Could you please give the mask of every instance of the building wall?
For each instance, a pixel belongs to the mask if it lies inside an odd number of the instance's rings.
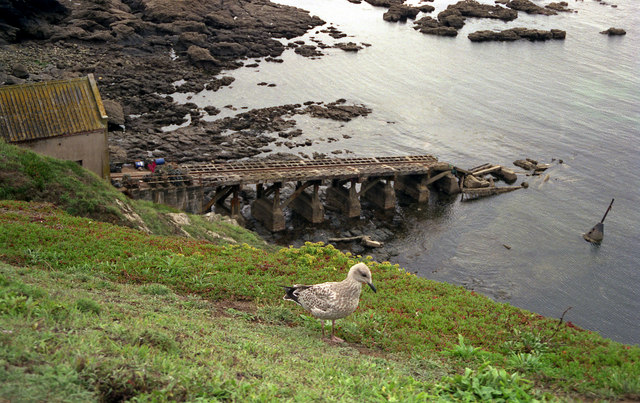
[[[94,172],[99,176],[105,179],[109,180],[109,157],[106,130],[100,130],[82,134],[68,136],[40,139],[36,141],[23,142],[16,144],[29,149],[35,152],[60,159],[80,162],[83,167]]]

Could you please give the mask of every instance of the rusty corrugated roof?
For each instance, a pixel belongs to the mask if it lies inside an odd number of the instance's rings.
[[[83,133],[106,128],[106,113],[92,74],[86,77],[74,79],[43,82],[31,84],[4,86],[0,86],[0,136],[8,142],[16,142]]]

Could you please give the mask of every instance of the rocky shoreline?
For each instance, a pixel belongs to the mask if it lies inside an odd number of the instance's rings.
[[[262,63],[283,62],[279,58],[287,48],[302,56],[312,58],[322,57],[324,48],[333,47],[355,53],[369,44],[344,40],[348,35],[304,10],[263,0],[198,1],[148,0],[80,0],[72,2],[41,0],[26,2],[15,0],[0,0],[0,84],[10,84],[77,77],[92,73],[96,77],[109,116],[111,160],[117,163],[159,157],[175,162],[224,161],[256,156],[267,151],[270,144],[284,145],[290,149],[309,144],[295,139],[302,133],[295,126],[294,116],[299,114],[344,121],[371,113],[365,105],[347,105],[343,99],[326,105],[311,99],[303,105],[283,105],[248,111],[233,117],[214,120],[220,110],[211,106],[200,108],[193,103],[179,104],[168,94],[178,93],[196,93],[205,89],[213,91],[232,84],[234,79],[219,73],[244,66],[257,67]],[[485,18],[513,21],[520,12],[547,15],[571,11],[565,2],[537,6],[529,0],[501,0],[494,5],[483,4],[473,0],[463,0],[449,6],[434,18],[425,16],[414,22],[416,30],[426,34],[455,36],[468,18]],[[516,28],[504,31],[479,31],[468,36],[473,41],[528,39],[532,40],[563,39],[566,32],[557,30],[544,31]],[[389,22],[403,22],[435,10],[431,5],[408,6],[399,0],[366,0],[370,5],[387,8],[382,18]],[[310,41],[291,40],[317,28],[337,41],[329,46],[312,37]],[[625,31],[612,28],[605,33],[619,35]],[[182,127],[174,131],[162,130],[167,126]],[[277,84],[260,83],[269,87]]]

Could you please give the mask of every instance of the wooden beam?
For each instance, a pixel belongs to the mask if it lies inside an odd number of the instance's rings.
[[[380,177],[378,177],[372,180],[366,179],[368,180],[362,184],[367,186],[362,186],[360,190],[360,194],[364,194],[365,193],[383,179]]]
[[[265,198],[272,194],[273,192],[281,188],[282,186],[282,182],[276,182],[265,190],[263,194],[263,198],[264,196]]]
[[[448,174],[452,172],[448,170],[447,171],[443,171],[427,180],[425,183],[425,185],[429,185],[434,182],[444,177]]]
[[[472,175],[477,176],[481,176],[494,172],[498,171],[503,168],[499,165],[495,165],[490,167],[489,167],[476,171],[472,172]]]
[[[307,188],[313,185],[319,181],[310,181],[303,184],[299,184],[295,192],[280,205],[281,208],[285,208],[288,205],[296,198]]]
[[[233,186],[228,186],[230,187],[224,187],[218,188],[217,187],[215,196],[204,206],[202,211],[204,213],[208,212],[213,205],[217,203],[221,200],[223,200],[231,194],[233,190]]]

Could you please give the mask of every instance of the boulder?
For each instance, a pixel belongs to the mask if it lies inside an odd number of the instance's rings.
[[[12,66],[11,73],[14,76],[21,79],[26,79],[29,77],[29,73],[26,67],[22,64],[16,64]]]
[[[349,43],[336,43],[333,47],[338,48],[348,52],[357,52],[362,49],[362,47],[352,42],[347,42]]]
[[[545,6],[545,8],[560,12],[569,12],[574,11],[568,8],[568,3],[564,1],[562,1],[557,3],[555,2],[549,3],[549,4]]]
[[[446,36],[453,37],[457,36],[457,29],[449,26],[445,26],[438,20],[432,18],[432,17],[427,16],[417,20],[414,24],[414,28],[422,33],[427,34],[441,36]]]
[[[208,45],[208,39],[206,34],[195,32],[184,32],[179,35],[178,40],[176,44],[176,49],[182,51],[187,49],[193,45],[197,46],[201,48],[206,48]]]
[[[235,27],[236,23],[234,19],[229,15],[224,15],[221,13],[218,12],[214,13],[206,14],[204,22],[207,26],[217,29],[231,29]]]
[[[465,23],[465,19],[462,15],[460,9],[450,8],[443,11],[438,14],[438,20],[441,26],[451,27],[455,29],[461,29]]]
[[[216,67],[220,64],[219,61],[212,56],[208,49],[207,49],[193,45],[187,49],[187,55],[191,63],[198,67],[207,69],[209,68]]]
[[[224,41],[226,42],[222,42],[211,44],[208,48],[213,56],[217,57],[224,58],[241,58],[247,55],[247,47],[244,46],[238,43]]]
[[[554,15],[558,14],[554,10],[547,8],[540,7],[529,0],[512,0],[505,4],[506,6],[515,10],[527,12],[525,13],[529,14]]]
[[[324,54],[322,52],[318,51],[317,47],[313,45],[304,45],[297,47],[294,51],[295,53],[305,57],[316,57],[321,56]]]
[[[605,34],[611,36],[617,36],[626,35],[626,31],[624,29],[611,27],[611,28],[608,29],[600,32],[601,34]]]
[[[481,188],[488,187],[492,184],[489,181],[475,177],[474,175],[466,175],[464,181],[464,187],[467,188]]]
[[[109,130],[122,130],[122,126],[124,126],[125,122],[124,110],[120,103],[114,100],[108,99],[103,99],[103,105],[107,114],[108,118],[108,122]]]
[[[388,8],[392,6],[390,5],[397,4],[401,4],[405,1],[403,0],[366,0],[364,1],[375,7],[383,7]]]
[[[494,6],[480,3],[474,0],[464,0],[448,6],[446,11],[450,9],[457,9],[463,17],[498,19],[505,21],[511,21],[517,18],[518,14],[516,10],[507,8],[497,5]]]
[[[392,4],[387,12],[383,13],[383,18],[385,21],[392,22],[405,21],[409,18],[414,20],[420,11],[419,9],[401,4]]]
[[[513,41],[523,39],[527,39],[531,41],[544,41],[552,39],[563,39],[567,36],[565,31],[555,29],[548,31],[524,28],[514,28],[500,31],[483,30],[474,32],[468,35],[468,38],[473,42],[498,41]]]

